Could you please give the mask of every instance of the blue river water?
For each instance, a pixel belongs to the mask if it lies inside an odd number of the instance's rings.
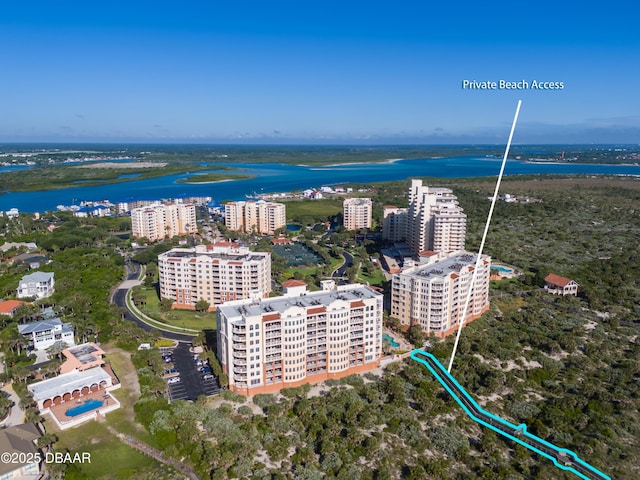
[[[502,158],[469,156],[459,157],[401,160],[378,163],[345,164],[321,167],[272,163],[268,164],[221,164],[245,169],[237,173],[257,175],[252,179],[228,181],[204,184],[192,184],[176,183],[181,179],[188,178],[195,174],[186,173],[145,180],[136,180],[115,184],[87,187],[79,187],[41,192],[11,192],[0,195],[0,212],[14,207],[24,212],[40,212],[56,209],[57,205],[67,205],[78,204],[82,201],[95,201],[107,199],[114,202],[148,199],[177,198],[189,196],[210,196],[219,202],[245,199],[247,195],[290,191],[322,186],[349,183],[371,183],[406,179],[412,177],[441,177],[448,178],[497,176]],[[508,160],[504,175],[537,174],[584,174],[601,175],[608,174],[640,176],[640,165],[612,165],[557,163],[532,163],[516,160]],[[25,169],[25,174],[38,174],[38,168]],[[216,172],[216,166],[211,163],[211,172]]]

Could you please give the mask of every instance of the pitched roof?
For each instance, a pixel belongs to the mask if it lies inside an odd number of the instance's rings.
[[[306,286],[306,283],[303,281],[294,279],[290,279],[282,283],[282,286],[286,288],[298,287],[302,286]]]
[[[18,325],[19,333],[25,335],[30,334],[34,332],[40,332],[52,330],[56,326],[64,325],[59,318],[53,318],[51,319],[43,320],[24,324]]]
[[[38,271],[31,274],[23,276],[20,283],[35,282],[47,282],[51,280],[54,276],[54,272],[44,272]]]
[[[544,280],[548,283],[556,286],[563,287],[567,286],[567,285],[573,281],[573,280],[561,276],[553,273],[550,273],[550,274],[546,276]]]
[[[0,314],[4,314],[9,315],[13,314],[15,309],[22,305],[26,303],[26,302],[15,300],[9,300],[5,301],[1,301],[0,304]]]
[[[27,423],[10,427],[0,430],[0,451],[10,453],[34,454],[39,451],[33,442],[43,435],[33,423]],[[0,462],[0,475],[4,475],[32,462],[26,462],[10,463]]]

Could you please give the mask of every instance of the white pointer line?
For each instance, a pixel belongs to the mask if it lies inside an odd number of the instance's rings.
[[[481,242],[474,269],[473,274],[467,289],[467,294],[463,310],[462,319],[459,324],[453,349],[448,368],[449,374],[452,368],[459,341],[462,329],[465,322],[472,292],[475,284],[483,250],[495,205],[497,200],[499,190],[512,140],[522,101],[519,100],[517,106],[511,129],[500,170],[496,184],[495,189]]]

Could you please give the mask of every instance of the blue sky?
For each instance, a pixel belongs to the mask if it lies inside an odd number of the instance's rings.
[[[212,1],[64,2],[4,2],[0,7],[1,92],[0,142],[96,142],[307,143],[505,143],[518,99],[524,100],[514,143],[638,143],[640,139],[640,35],[633,12],[616,0],[594,7],[578,4],[558,6],[553,2],[442,2],[401,2],[322,1],[222,2]],[[565,89],[558,91],[473,91],[461,89],[463,79],[482,81],[564,81]]]

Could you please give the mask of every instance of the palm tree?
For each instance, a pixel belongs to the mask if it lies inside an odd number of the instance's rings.
[[[13,405],[13,402],[8,393],[4,391],[0,391],[0,419],[4,419],[9,413],[10,409]]]
[[[61,360],[61,355],[63,350],[69,347],[68,346],[65,341],[57,341],[49,347],[46,350],[50,357],[56,356],[55,357],[59,360]]]

